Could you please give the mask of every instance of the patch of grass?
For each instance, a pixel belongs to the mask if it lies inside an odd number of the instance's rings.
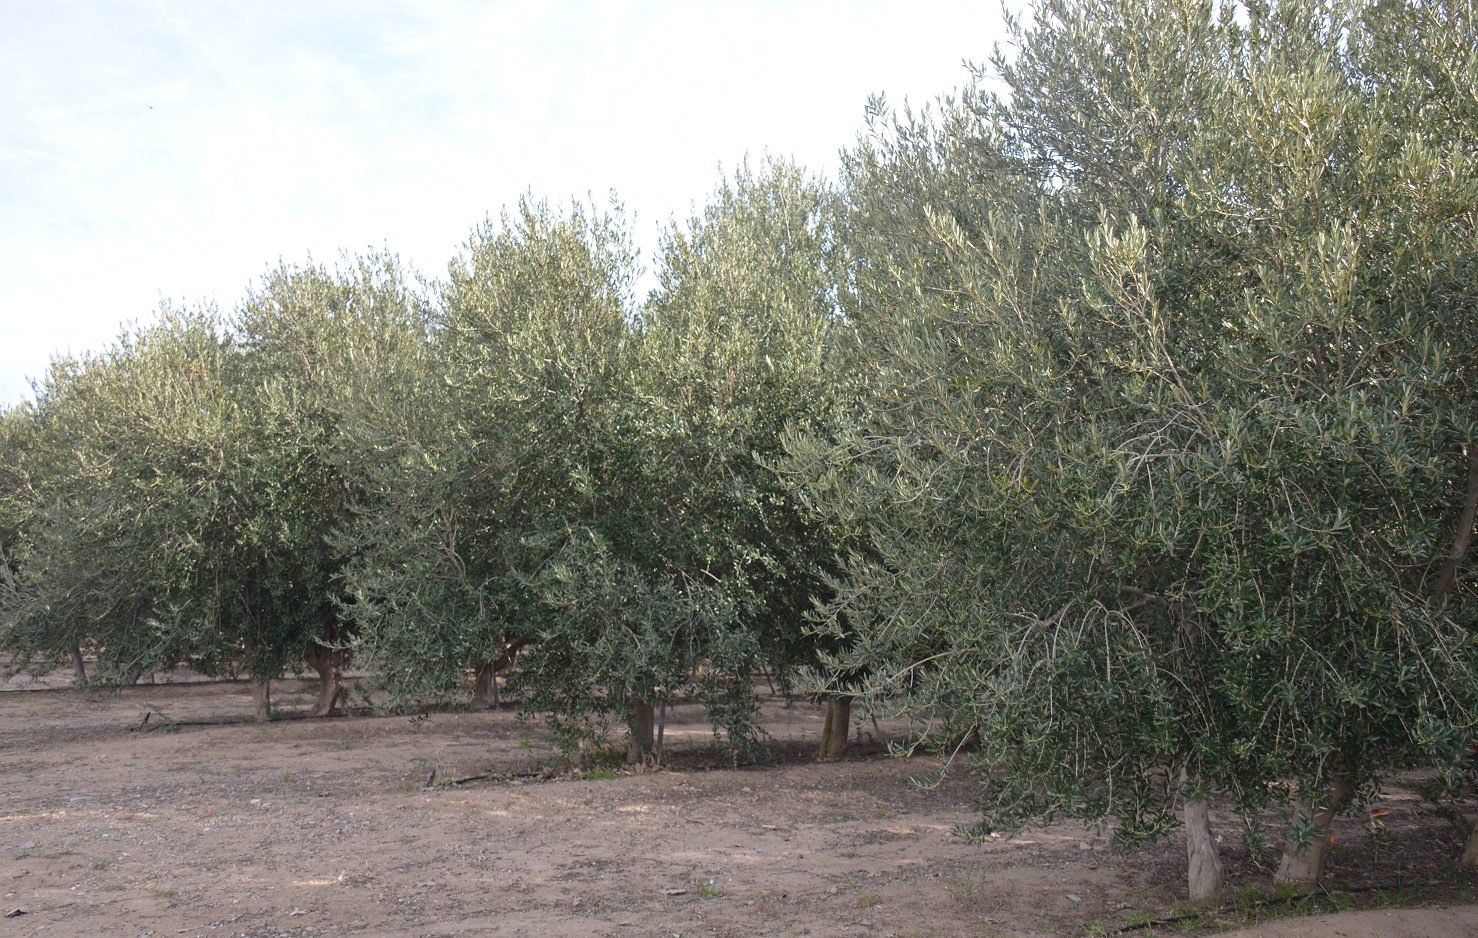
[[[861,893],[857,898],[856,903],[859,908],[866,909],[880,904],[882,900],[876,893]]]
[[[23,850],[15,856],[17,860],[26,859],[32,859],[55,860],[70,856],[76,856],[81,855],[76,851],[68,849],[66,850],[51,852],[36,852],[29,850]]]
[[[1399,908],[1409,900],[1409,892],[1404,886],[1390,890],[1382,890],[1374,892],[1371,904],[1371,908]]]
[[[598,769],[584,773],[583,777],[587,779],[598,780],[610,780],[618,777],[618,773],[609,769]]]
[[[1441,879],[1454,890],[1459,897],[1467,901],[1472,900],[1473,892],[1470,880],[1464,871],[1455,860],[1449,858],[1444,864],[1439,872]]]
[[[97,861],[92,864],[92,869],[101,871],[106,870],[112,866],[114,861],[106,859]]]
[[[706,883],[700,884],[698,894],[704,898],[712,898],[721,897],[723,894],[722,890],[717,886],[714,880],[710,879]]]
[[[627,757],[627,747],[619,743],[612,743],[607,745],[592,746],[587,749],[585,755],[590,765],[600,768],[613,768],[625,766]]]
[[[1149,928],[1156,920],[1156,916],[1153,912],[1134,909],[1125,910],[1120,930],[1132,928]]]
[[[885,810],[879,810],[874,813],[874,817],[878,819],[890,819],[894,816],[889,812]]]
[[[844,850],[839,853],[839,857],[850,859],[856,858],[859,855],[857,851],[853,850]]]
[[[952,877],[950,881],[945,887],[949,895],[957,901],[963,901],[969,898],[977,885],[984,882],[984,872],[976,874],[967,873],[962,877]]]
[[[285,782],[291,782],[295,779],[290,771],[284,771],[282,774],[282,780]]]

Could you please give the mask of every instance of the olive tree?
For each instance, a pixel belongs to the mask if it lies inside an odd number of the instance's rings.
[[[631,538],[629,552],[658,576],[722,585],[735,618],[718,626],[702,654],[709,707],[752,712],[753,669],[763,664],[781,675],[816,662],[817,640],[807,627],[806,614],[825,590],[824,575],[835,566],[829,530],[805,515],[776,468],[786,432],[823,432],[837,405],[839,379],[832,347],[840,324],[835,279],[840,266],[833,191],[789,161],[768,157],[754,167],[744,163],[714,191],[700,214],[667,230],[659,253],[658,285],[642,308],[637,349],[639,420],[631,424],[646,452],[646,501],[631,506],[642,515],[636,527],[662,532],[660,536]],[[836,757],[845,747],[848,697],[830,695],[827,715],[834,730],[823,742],[823,756]]]
[[[1281,881],[1306,885],[1321,876],[1328,822],[1397,767],[1425,763],[1456,785],[1475,723],[1474,588],[1464,556],[1477,426],[1472,368],[1478,330],[1473,218],[1478,204],[1472,122],[1453,125],[1452,112],[1471,113],[1472,32],[1468,12],[1436,4],[1044,2],[993,62],[1001,93],[970,87],[932,113],[891,116],[881,108],[846,167],[857,288],[850,356],[862,385],[849,436],[836,446],[796,439],[791,466],[822,512],[862,534],[840,578],[827,622],[851,637],[834,666],[873,666],[872,693],[933,717],[932,742],[965,752],[981,774],[982,833],[1067,816],[1106,825],[1126,844],[1186,825],[1191,898],[1215,901],[1223,880],[1206,804],[1224,796],[1247,817],[1271,803],[1287,813]]]
[[[86,358],[57,360],[37,390],[27,448],[20,464],[25,476],[26,528],[4,596],[4,641],[16,668],[69,656],[80,646],[91,645],[98,655],[98,679],[127,682],[144,673],[186,662],[206,673],[224,673],[243,667],[258,675],[284,666],[276,622],[256,617],[243,592],[260,564],[239,535],[248,518],[239,469],[245,462],[240,403],[234,392],[231,344],[220,317],[214,310],[164,310],[155,324],[127,332],[109,349]]]
[[[628,758],[635,761],[659,741],[662,709],[684,690],[701,698],[712,723],[736,753],[762,750],[754,686],[759,668],[785,669],[815,661],[815,642],[805,629],[805,614],[823,585],[831,550],[824,526],[805,519],[774,467],[787,426],[816,426],[833,402],[835,377],[828,346],[837,315],[830,268],[835,247],[829,190],[790,162],[767,158],[756,169],[744,164],[714,192],[699,214],[666,230],[657,259],[658,285],[641,307],[623,352],[618,380],[604,406],[602,445],[583,464],[589,486],[567,535],[534,580],[552,613],[549,635],[528,658],[528,674],[542,674],[533,694],[560,710],[559,695],[583,695],[599,688],[605,702],[625,698],[620,714],[632,728]],[[832,738],[832,755],[843,745],[844,731]]]
[[[516,209],[480,226],[452,265],[430,315],[430,358],[420,366],[421,379],[396,412],[384,416],[371,472],[375,494],[348,533],[357,553],[348,575],[353,615],[383,681],[398,700],[425,700],[460,691],[469,672],[491,673],[516,649],[537,642],[546,657],[532,656],[526,671],[539,672],[558,644],[549,630],[552,612],[534,581],[598,499],[590,468],[607,458],[609,433],[606,416],[629,334],[634,255],[618,211],[605,213],[577,204],[565,215],[527,198]],[[532,675],[526,707],[551,711],[571,746],[589,709],[582,703],[596,676],[563,673],[543,685]]]
[[[425,338],[416,305],[393,258],[368,258],[335,274],[317,267],[273,271],[231,320],[212,310],[163,310],[155,323],[126,332],[110,349],[79,360],[60,359],[38,388],[35,404],[6,417],[6,523],[14,519],[21,536],[7,550],[3,637],[14,667],[46,666],[89,646],[98,654],[97,680],[113,683],[183,663],[210,675],[248,671],[259,719],[270,716],[270,679],[305,660],[321,673],[321,694],[314,713],[328,714],[339,694],[333,656],[348,641],[340,626],[340,580],[346,556],[334,538],[366,497],[365,460],[348,429],[395,388],[394,379]]]
[[[382,500],[359,516],[353,535],[363,551],[351,570],[355,615],[387,681],[402,696],[426,698],[456,690],[469,670],[486,673],[512,649],[525,649],[511,682],[526,711],[544,714],[569,750],[623,722],[629,730],[628,758],[639,760],[658,742],[661,708],[686,690],[700,694],[714,722],[737,748],[755,745],[753,672],[767,663],[787,665],[803,659],[802,615],[817,584],[820,529],[801,518],[766,459],[779,454],[781,429],[825,403],[830,380],[824,351],[833,305],[821,260],[832,241],[824,213],[828,194],[791,165],[772,160],[758,174],[743,168],[700,215],[664,237],[658,288],[641,308],[632,296],[637,262],[619,210],[603,213],[578,203],[562,214],[532,200],[477,230],[440,291],[433,334],[441,381],[406,410],[403,433],[385,449],[378,476]]]
[[[353,641],[342,611],[343,576],[352,556],[352,542],[340,538],[372,496],[373,446],[385,430],[383,415],[414,390],[428,342],[422,301],[394,256],[373,255],[345,261],[336,272],[321,266],[281,267],[269,272],[249,293],[232,319],[239,362],[237,388],[243,399],[242,497],[248,505],[247,521],[240,535],[262,558],[247,601],[257,616],[271,619],[297,646],[298,655],[319,675],[320,691],[312,715],[331,714],[340,694],[339,666]]]

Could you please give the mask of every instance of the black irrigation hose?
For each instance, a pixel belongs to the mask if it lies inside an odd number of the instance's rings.
[[[1220,906],[1216,908],[1123,926],[1107,933],[1111,935],[1119,935],[1156,927],[1182,924],[1215,915],[1236,913],[1276,905],[1285,905],[1296,900],[1305,900],[1320,895],[1328,897],[1394,889],[1400,891],[1433,885],[1430,880],[1406,884],[1361,886],[1343,890],[1330,890],[1321,888],[1318,893],[1308,893],[1300,896],[1270,897],[1254,901],[1239,907]]]
[[[511,772],[478,775],[455,780],[447,784],[454,786],[458,786],[480,781],[510,781],[519,779],[538,778],[544,777],[543,773],[537,772],[525,772],[509,771]],[[434,770],[427,783],[426,788],[431,788],[436,774]]]
[[[377,715],[373,708],[346,708],[337,713],[323,716],[315,716],[307,713],[295,712],[276,713],[267,721],[262,721],[245,717],[234,717],[200,720],[176,720],[165,718],[161,715],[161,722],[150,723],[150,718],[156,711],[147,712],[139,724],[129,727],[129,732],[150,732],[157,729],[168,729],[186,726],[222,726],[253,725],[265,722],[279,722],[318,720],[337,720],[352,717],[372,717]]]

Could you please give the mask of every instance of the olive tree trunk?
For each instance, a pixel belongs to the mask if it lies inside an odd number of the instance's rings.
[[[76,677],[76,681],[79,685],[85,683],[87,677],[85,667],[84,659],[80,647],[73,646],[72,655]]]
[[[852,702],[852,698],[848,696],[836,696],[827,698],[824,704],[825,718],[818,758],[823,761],[832,761],[842,758],[846,753],[851,722],[850,714]]]
[[[1467,554],[1478,517],[1478,445],[1470,445],[1468,449],[1468,471],[1465,497],[1452,548],[1442,567],[1432,598],[1434,604],[1442,603],[1453,587]],[[1478,867],[1478,824],[1476,822],[1459,863],[1466,866]]]
[[[319,694],[310,715],[317,717],[331,716],[336,707],[342,691],[335,653],[332,649],[313,641],[307,647],[305,655],[308,664],[317,672],[319,679]]]
[[[498,677],[510,669],[526,642],[520,640],[511,642],[503,646],[496,661],[481,663],[475,672],[473,694],[471,705],[471,710],[484,710],[495,709],[500,706],[500,696]]]
[[[633,706],[633,714],[629,725],[630,737],[627,758],[628,764],[639,764],[643,762],[645,755],[654,749],[654,736],[655,714],[653,704],[646,702],[636,702]]]
[[[248,682],[254,706],[254,719],[258,721],[266,721],[271,719],[271,704],[270,697],[271,677],[263,676],[259,678],[255,675],[248,675]]]
[[[1460,861],[1463,865],[1473,867],[1478,867],[1478,824],[1476,822]]]
[[[1302,795],[1294,801],[1295,818],[1299,823],[1308,822],[1313,830],[1310,837],[1302,846],[1292,841],[1287,843],[1274,879],[1277,883],[1291,886],[1301,891],[1313,890],[1322,878],[1329,840],[1327,830],[1339,809],[1353,792],[1345,779],[1336,778],[1328,806],[1315,815],[1307,797]]]
[[[472,700],[469,708],[474,711],[481,711],[494,709],[498,706],[497,673],[496,665],[492,662],[484,662],[475,670]]]
[[[1209,817],[1209,798],[1203,797],[1185,799],[1183,814],[1186,834],[1188,861],[1188,888],[1190,901],[1200,906],[1216,906],[1220,904],[1225,885],[1225,874],[1211,829]]]

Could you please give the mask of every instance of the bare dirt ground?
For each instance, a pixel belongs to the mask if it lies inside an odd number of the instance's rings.
[[[578,777],[562,769],[540,726],[508,712],[294,719],[311,704],[313,685],[288,679],[273,686],[283,720],[254,725],[246,685],[232,682],[156,683],[114,693],[44,688],[19,677],[0,691],[0,906],[25,913],[0,919],[0,935],[134,936],[521,935],[555,936],[1026,935],[1213,933],[1246,926],[1271,938],[1478,935],[1473,876],[1453,864],[1478,805],[1432,806],[1407,786],[1394,785],[1369,812],[1389,812],[1367,826],[1363,818],[1338,821],[1328,878],[1334,898],[1256,904],[1251,887],[1266,888],[1271,876],[1243,851],[1234,817],[1216,816],[1240,911],[1143,927],[1175,916],[1183,890],[1184,847],[1177,839],[1127,856],[1110,851],[1105,837],[1062,823],[1012,841],[967,842],[953,832],[972,820],[972,784],[961,776],[930,792],[909,784],[935,767],[929,759],[887,759],[874,739],[863,739],[841,764],[810,761],[822,722],[819,708],[767,700],[763,717],[782,757],[775,764],[734,767],[709,747],[713,737],[696,705],[672,713],[666,733],[675,768]],[[1373,907],[1324,919],[1307,915],[1332,906]]]

